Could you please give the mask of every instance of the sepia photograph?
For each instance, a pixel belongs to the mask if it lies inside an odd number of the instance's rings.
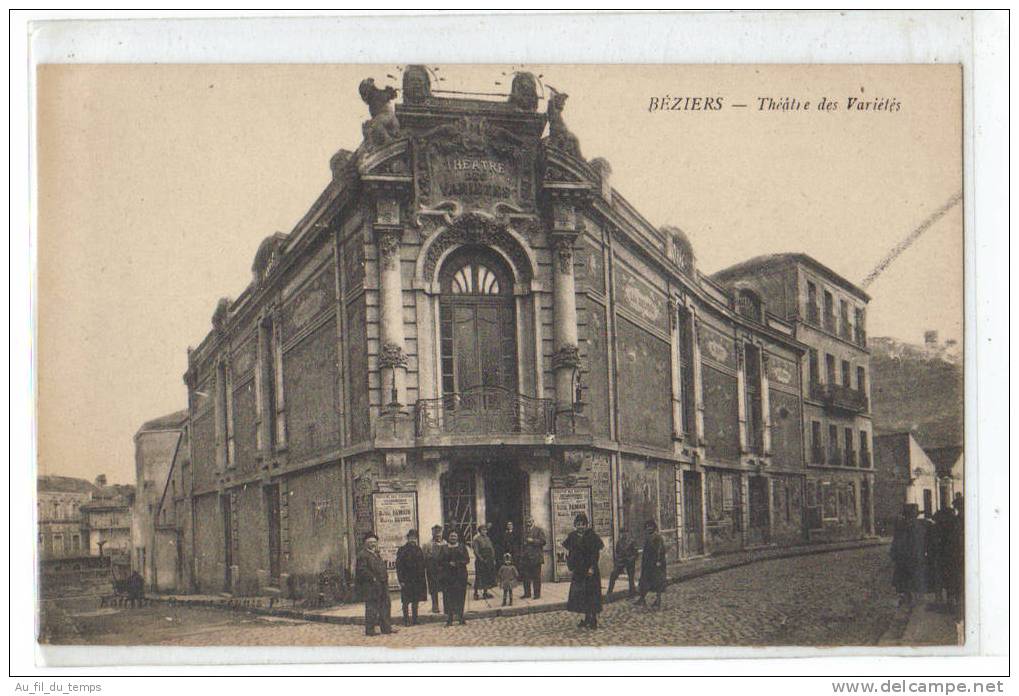
[[[583,63],[415,62],[400,62],[39,62],[32,67],[35,204],[35,639],[46,666],[79,664],[60,649],[87,646],[97,666],[114,647],[148,647],[176,662],[181,648],[369,648],[383,660],[464,659],[464,648],[552,648],[540,661],[569,648],[787,648],[791,657],[837,648],[965,654],[976,649],[974,502],[967,341],[965,70],[952,63]]]

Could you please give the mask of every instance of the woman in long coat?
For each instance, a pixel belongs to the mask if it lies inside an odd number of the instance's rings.
[[[579,627],[597,628],[597,615],[602,611],[601,580],[598,562],[601,549],[605,546],[602,540],[590,527],[586,514],[580,512],[575,518],[573,530],[562,544],[567,551],[567,565],[572,574],[567,606],[568,611],[584,614],[584,619],[578,623]]]
[[[463,616],[468,582],[468,573],[467,568],[470,561],[469,555],[465,547],[459,543],[459,534],[454,530],[449,533],[448,544],[442,548],[440,557],[442,566],[444,570],[443,589],[443,601],[447,616],[446,626],[450,626],[456,617],[461,625],[466,623]]]
[[[418,532],[412,528],[406,535],[407,543],[398,549],[395,560],[397,575],[401,590],[401,597],[404,626],[418,625],[418,602],[427,601],[428,596],[426,580],[426,563],[423,552],[418,542]]]
[[[656,592],[656,597],[652,606],[660,608],[662,595],[666,587],[667,579],[666,549],[663,537],[657,530],[657,523],[653,520],[648,520],[644,526],[645,537],[641,562],[641,571],[638,589],[641,596],[635,604],[642,606],[646,604],[646,595],[650,592]]]
[[[488,599],[493,596],[487,591],[496,585],[496,560],[494,544],[488,534],[488,526],[484,524],[478,526],[478,532],[471,543],[475,556],[475,569],[474,600],[479,598],[478,591],[482,591],[482,597]]]
[[[927,544],[925,523],[917,519],[918,509],[917,504],[906,504],[903,509],[903,514],[896,522],[890,553],[894,565],[892,581],[896,590],[900,595],[900,604],[911,606],[916,595],[922,595],[926,590],[926,558]]]

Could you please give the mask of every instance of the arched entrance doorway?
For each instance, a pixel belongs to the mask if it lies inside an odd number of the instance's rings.
[[[517,392],[517,357],[515,313],[512,276],[504,262],[492,251],[483,247],[463,247],[450,255],[443,265],[440,275],[440,336],[442,387],[444,396],[459,393],[478,387],[494,387]]]

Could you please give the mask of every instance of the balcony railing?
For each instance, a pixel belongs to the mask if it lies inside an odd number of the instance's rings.
[[[811,464],[824,464],[825,462],[824,451],[822,447],[811,447]]]
[[[501,435],[518,434],[545,435],[554,433],[554,404],[552,400],[529,397],[498,386],[480,386],[470,388],[435,399],[422,399],[416,403],[416,432],[419,437],[443,435]]]
[[[834,384],[821,384],[814,382],[810,384],[810,396],[813,400],[822,401],[827,408],[857,413],[862,413],[868,411],[869,401],[865,393],[842,385]]]
[[[857,467],[856,458],[856,452],[850,449],[844,450],[844,461],[843,465],[847,467]]]

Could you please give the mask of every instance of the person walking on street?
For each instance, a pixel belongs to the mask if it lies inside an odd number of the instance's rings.
[[[525,523],[524,539],[522,543],[519,567],[523,582],[523,593],[522,598],[531,598],[533,589],[533,599],[540,599],[541,595],[542,575],[542,566],[544,562],[544,551],[547,541],[544,531],[533,523],[533,519],[528,518]]]
[[[480,524],[478,528],[478,532],[471,543],[475,556],[475,579],[473,595],[474,600],[479,599],[478,591],[482,591],[482,598],[488,599],[493,597],[487,590],[495,586],[495,576],[496,570],[495,549],[491,540],[488,536],[488,528],[486,524]]]
[[[396,552],[396,568],[398,580],[401,588],[401,597],[403,620],[404,626],[418,625],[418,603],[427,600],[426,569],[424,554],[418,543],[418,532],[414,529],[410,529],[406,535],[407,543]]]
[[[620,531],[620,537],[614,548],[614,566],[610,576],[607,596],[612,594],[615,583],[621,574],[626,573],[629,586],[629,595],[632,599],[636,594],[635,584],[636,580],[635,573],[636,563],[639,553],[636,544],[631,537],[627,528]]]
[[[951,528],[946,535],[944,557],[945,565],[945,577],[944,581],[948,602],[960,617],[963,609],[964,585],[965,546],[964,535],[964,500],[961,493],[956,493],[952,503],[955,513],[954,521]]]
[[[442,590],[442,580],[444,573],[441,563],[441,554],[447,542],[442,538],[442,526],[437,524],[432,527],[432,539],[421,546],[425,561],[427,586],[432,605],[431,613],[436,614],[440,613],[439,604],[439,596]]]
[[[365,604],[365,635],[375,636],[375,627],[378,626],[382,634],[389,634],[398,632],[391,625],[391,608],[388,587],[388,572],[386,563],[379,553],[378,537],[373,532],[365,535],[363,547],[357,557],[355,569],[355,581]]]
[[[509,553],[505,553],[503,559],[503,565],[499,568],[498,575],[498,581],[503,593],[502,606],[512,606],[513,602],[513,591],[519,578],[518,570],[513,563],[513,556]]]
[[[563,544],[567,552],[567,567],[572,573],[567,605],[569,612],[583,613],[584,617],[577,626],[597,629],[597,616],[602,611],[601,580],[598,562],[601,550],[604,546],[603,540],[589,526],[589,521],[585,513],[578,513],[574,521],[574,531],[569,534]]]
[[[918,504],[906,504],[903,508],[902,516],[896,521],[890,553],[893,564],[893,573],[892,582],[899,595],[899,605],[912,606],[915,597],[925,592],[926,551],[927,544],[925,523],[918,518]]]
[[[447,616],[446,627],[451,626],[454,619],[458,619],[461,625],[465,625],[464,614],[464,609],[468,579],[467,567],[470,561],[468,551],[459,541],[459,534],[453,529],[449,534],[448,543],[441,551],[440,560],[443,570],[442,586],[443,590],[443,601]]]
[[[652,605],[657,608],[661,606],[662,594],[665,590],[667,582],[666,549],[663,537],[657,530],[657,525],[655,521],[649,519],[644,526],[644,543],[641,562],[641,573],[638,587],[640,596],[635,605],[640,606],[646,606],[646,595],[650,592],[656,592],[656,597]]]
[[[130,607],[133,608],[140,607],[144,602],[145,593],[144,588],[144,579],[137,570],[133,570],[126,582],[127,593]]]

